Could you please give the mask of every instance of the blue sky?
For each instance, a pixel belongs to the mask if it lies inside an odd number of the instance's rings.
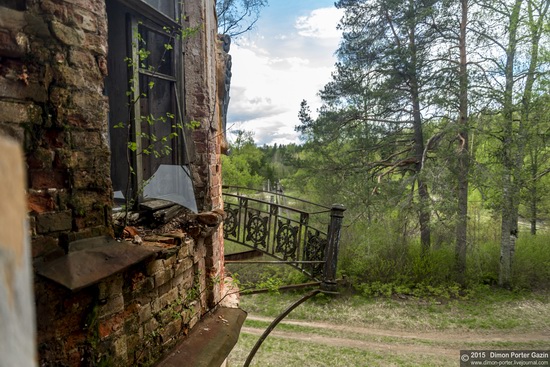
[[[297,117],[301,100],[306,99],[314,112],[321,104],[317,95],[318,91],[328,82],[336,60],[334,54],[339,44],[340,34],[335,28],[341,16],[341,12],[334,8],[334,0],[270,0],[269,6],[263,9],[261,16],[254,29],[233,42],[230,53],[232,57],[232,77],[227,127],[232,130],[241,129],[254,132],[256,144],[286,144],[299,141],[298,135],[293,129],[299,122]]]

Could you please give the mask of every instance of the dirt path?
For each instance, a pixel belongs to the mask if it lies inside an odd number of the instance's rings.
[[[275,329],[269,336],[310,342],[324,345],[348,347],[390,353],[408,354],[412,353],[416,354],[440,356],[445,355],[450,357],[458,355],[460,349],[482,349],[471,346],[479,343],[480,347],[489,343],[507,342],[516,343],[547,343],[550,347],[550,332],[537,332],[517,334],[502,332],[490,332],[484,333],[463,331],[439,332],[415,332],[395,330],[385,330],[354,326],[349,326],[317,322],[312,322],[292,320],[284,320],[282,324],[299,326],[332,331],[340,335],[336,337],[309,333],[282,331]],[[242,332],[260,336],[264,330],[259,328],[243,327]],[[272,319],[249,314],[246,319],[271,323]],[[341,336],[343,333],[356,334],[347,336]],[[388,338],[397,340],[383,340]]]

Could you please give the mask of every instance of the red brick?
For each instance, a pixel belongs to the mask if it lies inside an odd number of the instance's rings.
[[[20,103],[16,103],[5,101],[0,101],[0,122],[22,123],[26,123],[31,121],[31,116],[29,108],[30,104]]]
[[[49,129],[45,134],[44,139],[50,148],[60,148],[64,147],[68,145],[68,135],[64,130],[56,129]]]
[[[30,169],[51,169],[54,159],[55,153],[49,149],[38,147],[33,151],[26,155],[26,160],[27,164]]]
[[[29,210],[36,213],[42,213],[52,211],[56,208],[56,205],[54,199],[48,192],[29,192],[27,196]]]
[[[60,22],[56,21],[53,21],[49,24],[54,36],[55,36],[58,40],[66,45],[71,46],[78,46],[81,44],[84,37],[83,31],[80,30],[73,27],[68,26]]]
[[[81,352],[77,349],[78,350],[73,350],[68,353],[68,359],[69,365],[74,366],[78,366],[82,364],[82,357],[83,359]]]
[[[83,149],[98,148],[102,146],[102,139],[100,133],[97,131],[79,130],[75,130],[71,132],[71,143],[73,148],[78,149]]]
[[[65,338],[65,349],[68,351],[74,350],[86,342],[86,335],[82,331],[78,331],[72,333]]]
[[[86,10],[88,10],[100,16],[105,16],[104,5],[104,1],[100,1],[94,0],[96,1],[84,0],[63,0],[67,3],[72,4]]]
[[[102,56],[107,56],[107,41],[105,36],[99,36],[95,34],[86,33],[82,46],[92,51],[95,55]]]
[[[68,187],[68,177],[67,172],[58,170],[30,170],[29,174],[30,178],[30,187],[34,189],[46,189],[55,188],[60,189]]]
[[[67,12],[68,14],[68,9],[65,5],[58,4],[50,0],[44,0],[39,4],[41,4],[41,8],[46,14],[50,14],[63,21],[65,21],[68,19]]]
[[[25,130],[21,125],[17,125],[8,123],[0,123],[0,135],[2,135],[10,137],[17,141],[18,141],[22,146],[25,140]]]
[[[0,55],[14,58],[18,58],[24,56],[26,52],[26,43],[18,43],[15,38],[11,36],[8,32],[0,31]]]
[[[62,249],[59,246],[59,242],[57,238],[46,236],[39,236],[41,237],[36,237],[32,239],[32,257],[34,258],[44,256],[53,252],[57,252]]]
[[[125,315],[124,312],[113,316],[105,320],[100,321],[99,326],[99,335],[101,339],[103,339],[122,328],[124,324]]]

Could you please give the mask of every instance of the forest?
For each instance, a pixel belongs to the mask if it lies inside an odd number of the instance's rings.
[[[257,146],[252,131],[234,130],[230,152],[222,161],[224,184],[261,189],[276,182],[289,194],[326,205],[340,203],[347,207],[339,257],[339,274],[348,278],[356,290],[365,294],[409,293],[418,295],[451,292],[483,286],[530,290],[550,288],[550,146],[550,24],[548,0],[406,0],[340,0],[335,5],[345,11],[339,26],[343,33],[331,81],[319,92],[323,106],[313,112],[305,99],[297,109],[301,144]]]

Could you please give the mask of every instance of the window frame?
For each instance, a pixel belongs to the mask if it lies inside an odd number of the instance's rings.
[[[126,25],[126,44],[119,47],[126,47],[126,54],[132,61],[127,69],[127,78],[132,84],[133,92],[128,96],[128,103],[135,100],[147,87],[140,84],[140,75],[149,78],[156,78],[170,83],[169,92],[173,101],[170,113],[174,114],[176,119],[173,123],[182,125],[183,129],[178,129],[178,136],[173,139],[176,152],[171,154],[171,164],[188,167],[191,162],[192,152],[191,145],[192,141],[189,137],[190,132],[185,123],[185,84],[184,61],[185,57],[183,40],[176,37],[172,38],[173,48],[171,52],[171,63],[172,75],[150,71],[141,67],[138,54],[139,44],[137,37],[140,27],[144,27],[150,32],[155,32],[161,35],[167,35],[163,27],[175,28],[179,29],[185,27],[182,15],[184,11],[183,2],[174,1],[175,13],[179,19],[173,19],[142,0],[106,0],[120,4],[124,10],[124,21]],[[144,163],[143,144],[141,136],[142,130],[142,108],[139,101],[131,107],[130,115],[132,143],[136,143],[136,151],[130,153],[133,167],[135,171],[130,180],[131,196],[136,197],[139,203],[143,200],[142,191],[140,187],[144,182]],[[115,167],[126,162],[116,162],[111,158],[111,166]],[[109,121],[110,129],[117,121]],[[120,99],[114,97],[116,102]],[[123,192],[124,197],[128,194]]]

